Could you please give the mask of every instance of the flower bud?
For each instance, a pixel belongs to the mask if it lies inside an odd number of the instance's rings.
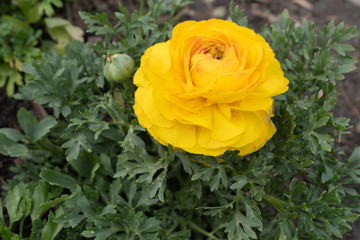
[[[109,81],[118,82],[125,81],[130,78],[134,71],[134,66],[135,68],[134,60],[129,56],[130,55],[117,53],[113,55],[106,57],[103,63],[103,72],[105,76],[105,78]]]

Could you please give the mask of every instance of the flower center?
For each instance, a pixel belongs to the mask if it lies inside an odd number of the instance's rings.
[[[217,45],[212,45],[208,47],[204,52],[204,54],[210,54],[213,58],[214,59],[220,60],[222,59],[224,55],[224,51],[223,47],[221,47]]]

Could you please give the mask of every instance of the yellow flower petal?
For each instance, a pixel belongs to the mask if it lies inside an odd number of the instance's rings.
[[[147,129],[152,136],[162,144],[166,145],[170,144],[176,148],[193,153],[216,156],[223,154],[226,150],[239,150],[242,156],[251,153],[262,147],[275,133],[276,129],[270,119],[273,115],[273,101],[272,97],[287,91],[288,80],[284,76],[283,72],[270,47],[262,37],[250,29],[241,27],[227,20],[210,19],[206,21],[186,21],[175,26],[171,39],[166,42],[157,44],[149,48],[141,59],[141,64],[134,77],[134,82],[138,87],[135,94],[135,101],[134,110],[140,124]]]

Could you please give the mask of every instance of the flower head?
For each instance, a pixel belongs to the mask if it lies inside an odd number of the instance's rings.
[[[273,51],[263,38],[250,29],[239,26],[232,22],[224,20],[213,19],[205,21],[186,21],[175,26],[171,39],[166,42],[156,44],[147,49],[141,60],[141,64],[134,77],[134,82],[138,87],[135,93],[135,102],[134,109],[140,123],[156,140],[165,145],[169,144],[177,148],[193,153],[216,156],[220,155],[227,150],[239,150],[241,156],[251,153],[262,147],[275,133],[276,129],[270,118],[272,116],[273,96],[286,92],[288,81],[285,77],[279,63],[275,58]]]

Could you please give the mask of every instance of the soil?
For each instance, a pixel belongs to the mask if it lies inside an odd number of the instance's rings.
[[[360,19],[360,0],[251,0],[235,0],[234,3],[239,5],[244,10],[249,22],[255,30],[259,30],[264,24],[269,24],[275,21],[279,20],[279,16],[284,9],[288,9],[290,13],[291,18],[299,23],[304,20],[316,23],[319,28],[330,21],[337,23],[344,22],[346,26],[357,25],[359,30]],[[339,83],[340,94],[338,98],[338,102],[333,115],[337,117],[342,116],[350,118],[350,123],[353,127],[350,134],[342,136],[341,145],[346,153],[350,153],[354,147],[359,145],[360,141],[360,69],[357,67],[354,71],[346,75],[345,79]],[[66,18],[74,24],[86,30],[86,26],[80,18],[78,14],[79,11],[98,12],[105,12],[110,13],[117,11],[119,2],[132,11],[138,6],[140,0],[79,0],[75,1],[65,1],[64,7],[57,12],[59,17]],[[179,14],[182,19],[188,19],[199,20],[213,18],[218,18],[229,19],[229,14],[228,7],[231,0],[193,0],[193,4],[184,8]],[[16,111],[22,107],[32,110],[34,105],[28,102],[20,101],[6,97],[4,90],[0,88],[0,128],[7,127],[14,128],[18,128],[16,117]],[[6,179],[13,177],[9,169],[14,164],[14,159],[8,158],[0,155],[0,188]],[[356,49],[352,54],[359,62],[360,54],[360,35],[357,29],[357,37],[350,42]],[[353,225],[352,235],[345,238],[349,240],[360,240],[360,220]],[[95,41],[97,38],[87,33],[85,33],[85,41]]]

